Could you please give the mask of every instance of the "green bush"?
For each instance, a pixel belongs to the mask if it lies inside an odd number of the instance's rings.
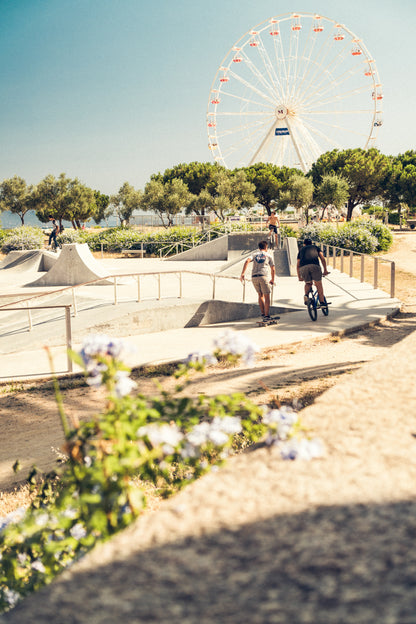
[[[378,242],[377,246],[376,251],[388,251],[393,243],[393,236],[388,226],[379,221],[371,219],[358,219],[350,223],[355,227],[363,227],[367,229],[373,236],[375,236]]]
[[[313,223],[303,228],[299,232],[299,238],[302,239],[308,237],[323,244],[334,246],[362,253],[370,254],[379,251],[388,251],[392,244],[393,238],[391,231],[387,226],[378,221],[364,218],[338,225],[330,223]]]
[[[341,226],[336,237],[336,246],[361,253],[370,254],[374,253],[378,247],[378,240],[367,228],[355,225],[352,223],[346,223]]]
[[[2,248],[4,240],[7,238],[8,234],[8,230],[6,230],[0,229],[0,249]]]
[[[385,212],[385,208],[381,206],[371,205],[367,205],[362,208],[362,212],[363,214],[374,215],[378,218],[382,218]]]
[[[40,249],[44,248],[45,236],[41,228],[28,226],[21,226],[9,230],[2,243],[1,251],[4,253],[8,253],[14,250],[25,250]]]
[[[59,244],[83,243],[87,242],[88,237],[88,233],[83,230],[77,229],[65,229],[62,233],[58,235],[57,240]]]
[[[105,540],[128,525],[143,511],[145,504],[144,494],[137,480],[154,484],[163,496],[169,496],[209,471],[213,465],[221,464],[232,451],[263,439],[265,445],[278,447],[284,460],[311,459],[322,455],[321,442],[305,438],[300,420],[291,408],[272,408],[255,405],[242,394],[190,397],[164,392],[155,397],[129,396],[137,384],[129,376],[129,370],[119,358],[124,345],[123,341],[96,334],[86,339],[79,354],[73,354],[74,358],[85,369],[88,384],[95,387],[105,386],[109,395],[105,412],[71,428],[65,414],[56,381],[56,393],[65,441],[66,463],[39,487],[37,494],[29,508],[0,521],[0,612],[10,610],[25,596],[46,584],[86,553],[98,542]],[[190,369],[203,370],[205,362],[215,363],[220,356],[235,362],[242,358],[246,364],[251,361],[257,348],[237,332],[224,332],[215,343],[215,353],[192,353],[176,372],[175,378],[184,380],[176,391],[182,390]]]
[[[281,225],[280,229],[280,233],[282,238],[293,237],[297,238],[298,237],[298,233],[295,229],[288,225]]]
[[[375,252],[378,246],[378,239],[370,233],[368,229],[363,226],[348,222],[338,226],[330,223],[323,224],[319,223],[314,223],[300,229],[299,239],[309,238],[322,244],[329,245],[362,253],[370,254]]]
[[[400,225],[400,216],[398,212],[394,212],[396,213],[389,213],[388,216],[388,223],[394,225]]]

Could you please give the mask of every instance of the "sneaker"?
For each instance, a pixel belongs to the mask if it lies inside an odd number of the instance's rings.
[[[263,321],[267,321],[271,320],[271,317],[269,315],[265,316],[267,315],[263,316]]]
[[[309,301],[309,299],[308,295],[304,295],[304,304],[307,305]]]

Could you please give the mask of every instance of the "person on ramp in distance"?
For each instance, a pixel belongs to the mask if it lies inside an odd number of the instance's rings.
[[[324,294],[322,282],[322,276],[328,275],[326,260],[322,252],[319,247],[313,244],[311,239],[307,238],[303,241],[303,245],[299,251],[297,258],[297,272],[299,281],[305,281],[304,294],[304,303],[308,305],[308,295],[311,290],[314,281],[318,294],[320,304],[324,305],[326,301]],[[322,263],[323,273],[321,269],[320,262]]]
[[[275,211],[272,211],[270,215],[267,220],[267,224],[270,232],[272,233],[271,236],[271,242],[273,242],[273,237],[274,239],[274,246],[277,250],[279,246],[278,232],[278,228],[280,228],[280,221],[278,216]]]
[[[258,300],[263,323],[268,323],[272,322],[270,315],[270,299],[271,287],[274,283],[275,277],[275,268],[273,256],[268,251],[268,246],[267,241],[261,241],[258,246],[259,250],[247,258],[245,262],[239,279],[243,282],[245,278],[245,273],[249,263],[253,262],[252,271],[252,282],[255,289],[258,294]]]
[[[52,240],[53,241],[53,245],[52,249],[55,251],[58,245],[57,246],[57,241],[56,237],[59,232],[59,226],[54,218],[50,216],[49,219],[52,223],[51,226],[52,228],[50,234],[49,233],[48,246],[51,247]]]

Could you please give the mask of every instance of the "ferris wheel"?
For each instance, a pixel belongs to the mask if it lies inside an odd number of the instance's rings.
[[[214,78],[210,91],[207,112],[207,123],[209,146],[215,161],[230,168],[252,165],[257,162],[270,162],[279,166],[297,167],[306,172],[321,153],[335,148],[342,149],[358,147],[368,148],[374,146],[378,132],[383,123],[382,114],[383,92],[375,62],[361,39],[345,26],[331,19],[313,13],[290,13],[274,17],[259,24],[244,34],[232,47],[224,58]]]

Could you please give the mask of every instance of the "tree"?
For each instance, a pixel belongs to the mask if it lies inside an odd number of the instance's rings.
[[[303,174],[297,173],[292,175],[287,184],[286,190],[281,192],[278,205],[278,209],[282,210],[290,205],[299,210],[306,211],[306,220],[308,223],[308,211],[313,199],[314,187],[312,181],[304,176]]]
[[[391,208],[401,213],[403,207],[412,207],[416,206],[416,151],[410,150],[406,152],[390,159],[391,165],[385,186],[385,192],[384,197]]]
[[[94,196],[95,200],[96,210],[94,217],[93,217],[96,224],[98,224],[102,221],[106,221],[113,213],[113,208],[110,204],[110,197],[94,189]]]
[[[24,225],[24,216],[29,210],[33,208],[33,197],[34,187],[27,185],[25,180],[16,175],[9,179],[5,179],[0,186],[0,211],[9,211],[14,214],[18,214],[21,220],[21,224]]]
[[[195,161],[188,163],[181,163],[170,169],[166,169],[164,173],[151,176],[151,179],[161,179],[164,183],[172,181],[174,179],[180,179],[187,185],[188,189],[192,194],[197,195],[206,187],[215,172],[221,170],[225,170],[225,168],[217,164],[206,162],[202,163]]]
[[[65,219],[71,221],[74,227],[80,228],[82,223],[92,218],[96,215],[97,209],[95,198],[94,191],[80,182],[77,178],[69,182],[66,198],[67,209]]]
[[[135,190],[134,187],[127,182],[125,182],[120,188],[118,194],[110,197],[110,203],[119,219],[121,223],[125,222],[129,223],[133,211],[141,207],[142,193],[140,190]]]
[[[347,221],[351,220],[353,209],[360,204],[365,204],[383,195],[386,181],[390,168],[390,161],[388,157],[382,154],[375,148],[368,149],[357,148],[340,151],[334,150],[322,154],[312,166],[310,171],[307,175],[311,178],[315,187],[320,185],[324,175],[335,174],[343,177],[349,183],[349,196],[347,206]]]
[[[206,188],[211,197],[211,203],[210,207],[220,220],[224,221],[227,216],[237,213],[239,210],[253,206],[256,202],[255,191],[255,185],[248,181],[245,171],[241,170],[236,170],[232,172],[222,168],[213,172],[211,179]]]
[[[223,167],[215,163],[203,162],[205,163],[194,161],[190,163],[181,163],[170,169],[166,169],[164,173],[151,176],[151,180],[159,180],[165,183],[170,182],[174,179],[182,180],[187,186],[189,191],[193,196],[185,210],[187,214],[194,213],[201,217],[202,225],[204,228],[205,216],[211,208],[212,200],[210,193],[206,191],[207,187],[214,175],[220,171],[226,171],[225,167]]]
[[[176,214],[187,208],[194,197],[189,191],[187,185],[180,179],[174,178],[166,183],[159,179],[152,179],[146,184],[141,201],[141,207],[143,210],[156,212],[159,216],[164,226],[169,228],[173,223],[173,219]]]
[[[338,209],[344,206],[348,199],[349,193],[349,189],[348,182],[343,178],[335,174],[327,174],[329,175],[324,175],[321,182],[315,191],[314,198],[315,202],[322,207],[321,220],[324,216],[326,210],[327,212],[330,205],[331,205]]]
[[[71,221],[74,228],[80,227],[81,221],[85,221],[95,215],[96,207],[94,195],[92,190],[80,182],[77,178],[73,179],[67,178],[65,174],[61,173],[57,179],[51,174],[47,175],[37,186],[34,193],[33,202],[36,212],[37,218],[42,222],[46,223],[52,217],[58,220],[62,230],[62,220]]]
[[[260,162],[248,167],[244,168],[248,180],[254,184],[257,202],[263,206],[266,210],[269,216],[272,210],[276,209],[281,192],[286,190],[289,179],[294,175],[304,175],[297,169],[286,167],[279,167],[270,163],[264,163]]]

